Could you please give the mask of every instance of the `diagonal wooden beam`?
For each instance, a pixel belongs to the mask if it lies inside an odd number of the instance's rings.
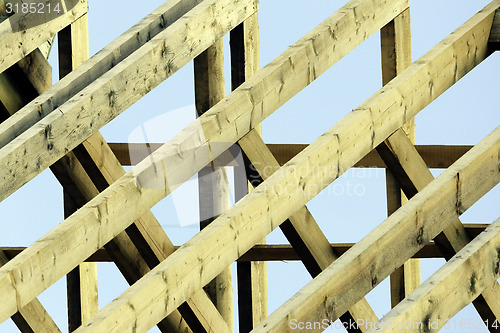
[[[223,39],[219,40],[194,59],[195,98],[197,115],[201,115],[225,97],[225,89]],[[215,166],[211,164],[202,169],[198,174],[200,229],[201,230],[230,207],[228,171],[226,167]],[[230,331],[234,331],[233,326],[233,302],[232,269],[231,264],[204,288],[211,300],[226,322]]]
[[[0,165],[24,165],[18,171],[15,178],[10,178],[11,167],[2,167],[0,172],[10,169],[0,176],[0,201],[10,194],[78,145],[175,72],[256,11],[257,5],[254,0],[247,0],[235,2],[230,0],[207,0],[198,5],[153,38],[124,60],[117,64],[98,79],[94,79],[81,93],[75,93],[73,85],[70,90],[73,95],[67,96],[68,90],[63,87],[73,81],[64,79],[18,112],[17,116],[0,124],[0,141],[8,146],[0,150]],[[18,145],[11,141],[28,126],[48,112],[51,113],[23,132]],[[94,57],[73,72],[78,73],[94,64],[99,57]],[[62,105],[50,98],[53,92],[56,96],[62,94],[65,99],[72,97]],[[20,152],[20,148],[25,158],[13,157]],[[218,15],[222,12],[227,12],[231,15]],[[93,73],[87,73],[84,77],[88,78]],[[48,97],[48,102],[42,103],[43,99]],[[28,163],[37,159],[40,163]],[[134,85],[128,84],[129,80],[133,80]],[[54,107],[59,111],[53,113]],[[79,127],[78,132],[72,129]]]
[[[306,206],[303,206],[279,226],[313,278],[316,276],[338,258],[338,254],[334,252],[329,242],[312,215],[309,211]],[[264,180],[270,177],[280,166],[257,132],[253,130],[239,140],[239,144],[248,157],[252,164]],[[377,317],[366,300],[362,299],[350,309],[347,313],[341,316],[342,322],[348,323],[348,331],[365,331],[369,328],[365,326],[358,327],[356,323],[369,322],[377,322]]]
[[[498,219],[481,234],[461,250],[449,261],[420,286],[407,298],[381,319],[379,329],[374,328],[369,332],[399,332],[403,329],[408,332],[436,331],[444,327],[451,327],[451,320],[453,316],[470,303],[490,286],[495,283],[500,276],[500,219]],[[492,332],[499,331],[500,322],[495,317],[492,321],[485,322]],[[474,321],[474,328],[479,329],[478,322]]]
[[[254,331],[259,332],[282,332],[288,330],[291,326],[300,322],[320,322],[325,319],[334,321],[351,306],[365,295],[421,248],[482,196],[500,182],[500,162],[497,157],[500,146],[500,127],[497,128],[442,174],[372,231],[276,311]]]
[[[53,333],[61,332],[57,326],[38,299],[35,299],[15,313],[11,318],[22,333],[41,332],[55,332]],[[4,251],[0,250],[0,268],[9,261],[9,258]]]
[[[70,152],[61,160],[52,165],[51,169],[73,201],[81,206],[94,197],[99,193],[99,188],[104,189],[111,183],[125,173],[100,134],[97,133],[76,150],[79,156],[78,159],[74,152]],[[173,251],[173,245],[151,213],[140,218],[137,222],[137,228],[129,228],[129,232],[139,239],[141,252],[137,251],[135,245],[125,232],[121,234],[105,246],[108,253],[113,259],[128,282],[132,284]],[[207,331],[227,332],[228,330],[221,317],[210,303],[204,293],[198,293],[182,307],[184,313],[188,318],[189,324],[197,328],[198,332]],[[158,324],[159,329],[165,332],[181,331],[186,332],[191,330],[177,311]],[[29,74],[33,69],[23,69],[30,81],[24,80],[22,84],[25,87],[31,83],[39,93],[46,88],[47,77],[40,75],[30,77]],[[30,100],[29,96],[17,96],[18,92],[12,90],[10,94],[0,94],[0,98],[19,100],[23,105]],[[30,66],[35,66],[38,73],[46,73],[45,66],[51,67],[43,57],[43,61],[30,62]],[[99,178],[94,171],[91,178],[80,162],[79,158],[85,160],[85,166],[90,170],[95,170],[103,175]],[[9,75],[9,80],[23,80],[23,74],[18,72],[15,76]],[[80,320],[73,318],[72,322],[79,326]],[[11,114],[17,110],[9,108]],[[19,63],[21,68],[25,63]],[[6,72],[13,71],[13,67]],[[155,235],[151,241],[151,234]],[[150,231],[144,230],[148,228],[152,229]]]
[[[0,23],[0,38],[2,47],[0,49],[0,73],[13,65],[53,37],[58,32],[76,20],[88,11],[88,5],[87,0],[48,0],[43,2],[46,6],[50,5],[53,10],[59,4],[60,12],[49,10],[47,6],[42,13],[16,13],[4,21]],[[8,2],[13,3],[13,1]]]

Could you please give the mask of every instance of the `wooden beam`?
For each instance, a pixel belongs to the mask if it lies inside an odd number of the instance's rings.
[[[206,50],[194,59],[195,96],[197,116],[200,116],[225,97],[223,42],[222,37]],[[201,170],[198,175],[200,229],[204,228],[223,212],[229,209],[230,205],[228,172],[226,167],[217,167],[212,163]],[[208,284],[204,288],[211,300],[226,322],[230,331],[234,331],[233,307],[232,268],[230,265]]]
[[[415,145],[415,147],[429,168],[447,168],[465,153],[473,147],[470,145]],[[137,160],[142,160],[163,145],[160,143],[113,143],[109,143],[110,148],[123,166],[135,166],[136,164],[131,162],[130,156],[137,157]],[[280,166],[286,163],[309,145],[305,144],[272,144],[268,143],[267,146],[279,163]],[[359,168],[386,168],[385,164],[377,152],[373,150],[360,160],[352,167]]]
[[[384,85],[406,69],[412,62],[411,34],[410,17],[410,9],[408,8],[381,30],[381,49],[382,71],[382,81]],[[416,259],[410,258],[403,266],[397,269],[390,277],[391,306],[393,307],[403,299],[420,284],[420,262]],[[400,207],[407,200],[402,192],[400,187],[389,169],[386,169],[387,212],[389,216]],[[415,143],[415,128],[414,119],[412,119],[404,125],[405,131],[412,142]]]
[[[48,10],[49,7],[45,7],[44,13],[17,13],[11,16],[6,20],[0,23],[0,40],[2,40],[2,48],[0,51],[0,73],[13,65],[50,39],[59,31],[73,22],[88,11],[88,5],[86,0],[49,0],[50,7],[52,10]],[[60,7],[60,12],[53,10],[56,5]]]
[[[70,257],[66,251],[65,259],[60,261],[51,271],[52,276],[56,276],[69,269],[76,263],[84,259],[123,229],[123,227],[130,223],[167,194],[171,189],[155,189],[144,187],[137,191],[136,175],[139,182],[144,181],[141,175],[145,175],[149,170],[146,160],[146,164],[140,165],[134,171],[123,177],[100,195],[61,224],[47,236],[60,240],[59,245],[65,243],[61,236],[74,244],[76,239],[85,237],[86,241]],[[202,124],[204,129],[211,129],[208,125],[211,121],[218,128],[216,132],[224,134],[229,141],[238,139],[238,134],[233,129],[250,129],[248,116],[251,112],[252,106],[248,107],[249,100],[245,97],[256,90],[247,88],[252,85],[260,82],[265,79],[270,85],[266,88],[275,92],[269,96],[274,102],[266,105],[265,112],[260,115],[255,113],[257,123],[263,119],[270,111],[290,97],[301,86],[293,85],[293,89],[285,87],[279,91],[274,89],[275,85],[270,84],[275,80],[279,87],[282,75],[272,76],[268,75],[281,66],[290,67],[290,61],[287,54],[252,78],[235,91],[232,96],[223,102],[219,103],[206,114],[200,117],[200,122],[189,127],[164,147],[173,147],[172,142],[187,142],[183,147],[189,149],[189,141],[184,141],[186,136],[194,135],[195,142],[199,142],[198,124]],[[318,30],[323,33],[314,38],[307,36],[300,42],[302,46],[293,48],[287,53],[294,54],[298,51],[298,60],[304,59],[305,48],[312,45],[317,38],[325,37],[327,42],[331,37],[331,30],[330,25],[342,22],[347,25],[346,31],[339,29],[336,36],[341,40],[342,34],[350,35],[350,31],[353,29],[359,32],[356,38],[352,38],[345,47],[333,49],[324,45],[334,54],[338,51],[337,57],[342,55],[352,46],[368,37],[367,28],[370,32],[375,31],[406,7],[406,2],[394,2],[378,4],[362,1],[357,8],[362,12],[366,11],[375,13],[375,22],[358,27],[357,20],[368,20],[367,16],[354,18],[354,12],[352,8],[335,15],[313,34],[317,35]],[[183,181],[185,176],[191,177],[197,170],[199,162],[199,168],[207,164],[211,157],[207,155],[198,155],[197,163],[193,164],[191,159],[185,159],[183,163],[178,163],[180,157],[174,150],[158,151],[153,157],[170,156],[167,160],[172,162],[173,168],[175,179]],[[24,264],[25,259],[29,259],[32,255],[41,258],[50,253],[50,257],[61,257],[62,253],[54,253],[57,249],[50,245],[53,241],[45,242],[41,240],[25,251],[10,263],[10,269],[16,267],[21,268]],[[313,58],[318,73],[324,71],[336,59],[330,54],[325,59],[315,56],[314,52],[308,54]],[[291,77],[309,72],[310,62],[299,66],[300,62],[295,62],[296,68]],[[37,293],[37,284],[39,289],[43,289],[43,285],[36,282],[37,274],[29,274],[34,278],[28,283],[32,283],[34,288],[22,289],[33,295]],[[4,314],[17,307],[15,303],[3,302],[0,314]],[[247,113],[247,117],[242,117],[236,122],[219,122],[215,115],[226,117],[230,120],[242,115]],[[227,115],[226,107],[234,103],[236,99],[240,99],[240,106],[248,105],[244,108],[232,108]],[[142,325],[148,326],[158,318],[158,314],[145,321],[140,321]],[[310,76],[307,76],[300,81],[291,80],[297,83],[308,84]],[[235,252],[229,252],[222,257],[229,265],[228,256],[232,256]],[[233,131],[221,130],[217,124],[223,124]],[[166,308],[162,306],[162,315],[172,310],[170,306]],[[218,138],[211,132],[204,133],[213,140]],[[319,43],[316,49],[321,55],[323,49]],[[212,157],[222,153],[214,149]],[[184,297],[169,299],[175,303]],[[389,9],[396,5],[400,5],[394,12]],[[280,94],[285,94],[279,101],[275,98]],[[96,221],[97,217],[100,222],[94,224],[86,221]],[[0,269],[0,286],[2,279],[3,273]],[[24,295],[23,299],[29,299],[32,295]],[[203,271],[210,276],[212,271]],[[176,174],[178,166],[182,172]],[[194,260],[194,265],[202,263]],[[211,224],[207,229],[213,229]],[[196,151],[189,151],[190,155]],[[206,230],[201,233],[207,235]],[[115,193],[109,197],[110,192]],[[260,234],[259,240],[264,236]],[[246,132],[240,132],[242,136]],[[184,153],[182,157],[188,157]],[[50,283],[46,279],[45,284]],[[193,284],[189,288],[197,286]],[[80,231],[85,229],[86,233]],[[8,288],[9,283],[4,286]],[[147,201],[142,200],[147,197]]]
[[[97,132],[80,147],[76,149],[79,153],[79,158],[84,160],[87,170],[93,170],[91,178],[74,153],[70,152],[59,161],[52,165],[51,169],[65,190],[66,194],[70,194],[72,200],[81,206],[98,194],[100,189],[104,189],[111,183],[125,173],[110,151],[101,135]],[[149,259],[154,258],[153,262],[146,263],[141,254],[137,250],[128,235],[124,232],[104,246],[126,279],[131,284],[136,281],[150,270],[148,263],[153,267],[174,250],[169,249],[174,246],[165,234],[157,231],[163,230],[150,212],[137,221],[140,230],[139,234],[157,250],[146,249],[143,243],[141,247],[142,253],[161,253],[159,259],[149,255]],[[191,324],[197,327],[199,331],[208,330],[225,332],[227,331],[221,323],[222,319],[206,301],[206,295],[199,292],[198,296],[194,296],[192,304],[182,307],[189,313]],[[187,332],[191,331],[177,311],[158,324],[159,329],[165,332],[173,332],[178,331]],[[79,282],[81,277],[80,270],[85,274],[88,270],[81,267],[74,270],[76,278],[69,278],[77,283],[73,289],[80,296]],[[31,83],[35,86],[43,86],[46,78],[42,76],[34,75]],[[149,234],[143,230],[149,226],[156,236],[151,243]],[[78,311],[72,321],[77,327],[81,319]],[[12,98],[16,97],[17,91],[13,91],[7,97]],[[18,80],[23,78],[22,73],[11,79]],[[71,304],[80,304],[80,300],[75,300]],[[206,314],[199,314],[201,308]],[[97,173],[104,174],[99,178]],[[87,153],[81,153],[82,149]],[[21,98],[21,101],[28,102]],[[11,112],[16,112],[14,108]]]
[[[239,333],[248,333],[268,316],[267,266],[266,262],[237,262],[236,267],[237,273],[238,313]],[[233,91],[260,70],[260,40],[258,18],[258,13],[255,13],[230,32],[231,79],[231,86]],[[251,166],[243,151],[242,156],[244,165],[234,170],[235,192],[235,201],[238,201],[253,189],[247,180],[247,170],[251,170]],[[262,128],[260,124],[253,130],[262,136]],[[265,238],[258,243],[266,244]]]
[[[470,303],[490,286],[495,283],[500,276],[500,219],[497,219],[480,235],[460,251],[449,261],[421,285],[407,298],[381,319],[379,330],[374,328],[369,332],[399,332],[403,329],[406,332],[436,331],[444,327],[452,327],[452,317]],[[499,330],[500,323],[496,318],[487,324],[492,332]],[[477,321],[473,321],[473,328],[478,329],[483,326]],[[470,320],[466,323],[470,326]]]
[[[338,254],[333,251],[330,244],[306,206],[304,206],[292,215],[284,222],[279,226],[313,278],[316,276],[338,258]],[[280,166],[261,138],[255,131],[251,131],[240,140],[239,144],[263,179],[264,180],[268,179]],[[363,299],[352,307],[347,313],[342,316],[342,322],[349,322],[348,329],[349,332],[366,331],[368,327],[358,327],[355,323],[362,322],[374,322],[378,320],[375,314],[365,299]]]
[[[428,242],[440,233],[443,229],[500,181],[500,162],[497,157],[500,146],[500,127],[498,127],[458,161],[372,231],[317,277],[303,288],[275,312],[254,331],[259,332],[282,332],[288,330],[292,322],[316,322],[325,319],[334,321],[351,306],[382,281]]]
[[[15,178],[11,178],[9,172],[0,175],[1,201],[21,186],[64,155],[69,150],[73,149],[95,132],[196,56],[255,11],[256,5],[253,0],[248,0],[235,2],[230,0],[210,0],[202,3],[156,36],[124,61],[112,68],[100,79],[94,81],[85,88],[84,93],[79,93],[57,108],[58,112],[51,113],[23,133],[23,140],[19,140],[19,145],[12,143],[0,151],[0,165],[8,164],[14,166],[13,162],[18,165],[23,164]],[[14,124],[21,120],[21,128],[30,122],[24,118],[27,114],[39,119],[41,109],[48,112],[37,99],[21,110],[12,122],[6,121],[0,125],[0,136],[7,136],[20,129]],[[61,87],[69,82],[63,79],[45,94],[40,97],[47,98],[54,91],[66,91]],[[24,162],[13,156],[20,152],[20,148],[23,152]],[[232,15],[218,16],[218,12],[228,12]],[[132,89],[127,82],[133,79],[135,83]],[[84,64],[74,72],[78,74],[80,69],[89,67]],[[6,141],[0,140],[4,143],[10,142],[15,136],[10,136]],[[13,170],[9,167],[2,167],[0,173],[7,169]],[[203,28],[214,24],[215,28],[210,29]],[[27,163],[36,159],[41,163]],[[34,106],[36,114],[30,113]],[[73,131],[77,126],[79,131]],[[71,123],[71,127],[66,126]]]
[[[414,147],[412,143],[401,129],[393,134],[378,147],[377,150],[386,163],[409,198],[429,184],[434,178]],[[467,234],[464,227],[457,217],[451,225],[445,228],[441,234],[436,237],[435,241],[445,254],[445,257],[450,258],[471,241]],[[473,302],[484,321],[493,322],[500,314],[500,287],[497,282],[495,285],[485,290],[485,295],[480,297]]]
[[[36,332],[34,333],[51,332],[61,332],[58,327],[46,311],[41,303],[36,298],[21,309],[15,314],[11,318],[22,333],[29,333]],[[0,249],[0,267],[6,264],[10,259],[7,253]]]

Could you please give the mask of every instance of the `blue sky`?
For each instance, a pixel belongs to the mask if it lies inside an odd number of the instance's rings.
[[[375,34],[263,122],[264,140],[269,143],[310,143],[377,91],[381,85],[380,52],[379,35]],[[485,61],[418,115],[416,121],[416,144],[475,144],[500,124],[498,100],[499,57],[498,52]],[[307,205],[331,242],[357,242],[386,217],[384,170],[358,169],[348,172]],[[28,246],[63,220],[62,203],[62,190],[50,171],[45,171],[0,204],[0,217],[6,227],[0,236],[0,244],[4,246]],[[134,129],[142,123],[160,115],[172,120],[162,140],[174,135],[194,118],[193,69],[190,63],[101,130],[108,142],[127,142]],[[259,13],[261,40],[261,66],[265,65],[348,1],[314,0],[306,2],[295,0],[262,0]],[[411,0],[413,60],[417,59],[488,3],[484,0]],[[102,0],[90,0],[89,20],[90,54],[94,54],[162,3],[158,0],[138,2]],[[269,311],[273,311],[309,281],[309,275],[299,262],[268,263]],[[175,244],[182,244],[197,232],[197,226],[180,227],[184,202],[169,197],[154,207],[153,211]],[[126,289],[127,285],[112,264],[98,264],[100,308],[104,306]],[[64,279],[47,290],[39,298],[62,330],[66,330],[66,313],[65,284]],[[500,215],[496,204],[500,194],[498,186],[461,217],[462,222],[490,223]],[[366,297],[380,317],[389,311],[389,284],[385,281]],[[443,264],[443,259],[422,260],[422,281]],[[475,310],[468,307],[458,315],[458,319],[479,320]],[[286,243],[279,230],[268,237],[268,243]],[[17,332],[11,320],[0,324],[0,332]],[[230,81],[229,70],[228,40],[226,36],[225,41],[226,80]],[[50,62],[57,69],[56,51],[51,53]]]

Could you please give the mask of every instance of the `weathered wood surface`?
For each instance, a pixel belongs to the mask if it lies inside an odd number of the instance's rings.
[[[58,3],[62,12],[50,11],[45,8],[44,13],[17,13],[0,23],[0,38],[2,47],[0,49],[0,73],[4,71],[25,57],[55,35],[56,33],[76,20],[87,12],[88,8],[87,0],[51,0],[46,2],[50,3],[52,9]]]
[[[236,265],[238,301],[238,328],[240,333],[248,333],[268,316],[267,264],[266,262],[238,262]],[[230,46],[231,72],[231,88],[233,91],[260,70],[260,41],[258,17],[258,13],[255,13],[231,31],[229,40]],[[247,159],[242,152],[243,165],[234,169],[235,202],[239,200],[252,190],[247,179],[247,170],[251,170]],[[254,130],[262,136],[262,127],[260,123]],[[265,244],[265,238],[258,243]]]
[[[70,152],[62,159],[50,167],[63,187],[72,200],[80,205],[84,204],[99,193],[99,189],[103,189],[125,173],[100,134],[96,133],[78,148],[78,159],[74,152]],[[132,284],[150,270],[148,263],[152,268],[160,261],[173,252],[173,245],[153,216],[149,211],[136,221],[138,238],[141,245],[141,254],[136,250],[128,235],[124,232],[105,245],[107,253],[117,265],[127,281]],[[203,293],[199,293],[184,306],[189,314],[190,323],[196,326],[200,332],[204,330],[226,332],[227,328],[222,319],[213,306],[206,302],[207,298]],[[158,324],[159,329],[166,332],[187,332],[191,331],[177,311]],[[32,86],[45,87],[51,76],[35,75],[30,79]],[[1,98],[19,99],[22,105],[32,100],[24,96],[19,96],[19,89]],[[39,63],[26,63],[26,65],[43,67],[47,65],[51,69],[44,57]],[[146,263],[143,257],[147,253],[153,253],[148,258],[156,258],[151,262]],[[15,81],[24,79],[22,72],[14,77],[9,78]],[[81,322],[78,310],[72,322],[77,323]],[[80,271],[87,271],[80,269],[76,274],[76,281],[80,281]],[[69,30],[68,41],[71,45],[72,34]],[[31,84],[25,80],[24,89]],[[84,160],[86,171],[79,159]],[[9,108],[10,114],[18,110]],[[89,177],[88,170],[94,170]],[[74,289],[79,291],[79,286],[75,285]],[[80,61],[76,58],[72,57],[72,61]],[[95,170],[103,175],[97,175]],[[30,66],[25,69],[31,71]],[[68,72],[64,67],[63,72]],[[203,315],[199,309],[203,309]]]
[[[453,324],[452,317],[470,303],[497,280],[500,276],[500,219],[499,218],[475,239],[461,250],[450,260],[396,307],[381,319],[379,323],[381,328],[369,330],[373,332],[417,332],[436,331],[444,327],[455,329],[462,326]],[[472,322],[469,320],[464,326],[469,329],[478,329],[483,326],[477,319]],[[493,322],[488,323],[492,332],[498,331],[498,320],[493,318]],[[492,323],[497,327],[492,327]]]
[[[201,115],[225,97],[224,59],[223,52],[223,42],[222,37],[206,50],[194,59],[195,93],[196,109],[198,116]],[[216,166],[212,163],[201,170],[198,174],[198,188],[200,224],[200,230],[205,227],[223,212],[229,209],[230,205],[228,171],[226,167]],[[229,266],[208,284],[204,288],[211,300],[226,322],[230,332],[234,331],[232,272],[233,267]]]
[[[228,0],[210,0],[199,5],[156,36],[132,55],[118,64],[101,77],[94,81],[81,92],[57,108],[58,112],[52,112],[0,150],[0,187],[2,191],[0,199],[4,198],[83,141],[196,56],[231,29],[256,11],[255,3],[251,0],[236,3]],[[0,125],[0,136],[11,130],[1,126],[8,126],[9,120],[16,121],[15,116]],[[21,118],[25,109],[37,104],[37,100],[18,112]],[[216,24],[213,29],[203,28],[212,24]],[[37,112],[45,108],[38,104]],[[87,62],[74,72],[86,67]],[[219,15],[227,11],[232,15]],[[129,84],[129,80],[134,80],[134,85]],[[12,172],[16,174],[15,178],[11,178]],[[35,159],[39,163],[29,163]],[[65,91],[59,86],[59,91]],[[7,142],[12,140],[12,135]]]
[[[429,168],[447,168],[465,153],[473,147],[470,145],[416,145],[414,146]],[[123,166],[135,166],[136,164],[131,161],[130,156],[137,157],[137,160],[142,160],[163,145],[160,143],[149,143],[147,146],[142,143],[124,143],[108,142],[111,149]],[[281,166],[286,163],[301,151],[309,145],[306,144],[266,144],[268,148]],[[377,152],[373,150],[360,160],[352,167],[361,168],[386,168],[385,164]]]

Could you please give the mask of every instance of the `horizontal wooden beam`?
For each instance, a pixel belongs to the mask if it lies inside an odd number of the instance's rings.
[[[429,168],[447,168],[465,153],[472,148],[472,145],[416,145],[415,147]],[[132,166],[136,164],[131,162],[131,155],[134,161],[140,161],[147,157],[152,152],[156,151],[163,144],[159,143],[109,143],[109,145],[121,164],[125,166]],[[307,144],[267,144],[267,146],[281,166],[283,165],[308,146]],[[374,149],[353,166],[359,168],[386,168],[385,164],[377,152]]]
[[[52,39],[55,34],[76,20],[88,11],[88,5],[87,0],[50,0],[45,3],[43,13],[16,13],[4,21],[0,23],[0,39],[2,42],[2,47],[0,50],[0,73],[4,71],[25,57],[48,40]],[[60,12],[53,10],[57,4],[59,6]],[[37,4],[35,1],[31,3]],[[50,5],[50,11],[48,5]]]
[[[350,307],[381,282],[428,242],[435,237],[458,216],[465,211],[500,181],[500,161],[497,156],[500,146],[500,127],[497,128],[454,164],[360,241],[312,281],[303,288],[261,324],[255,332],[282,332],[289,329],[291,321],[304,322],[320,322],[325,319],[334,321]]]
[[[500,219],[497,219],[480,235],[460,251],[449,261],[415,290],[404,300],[380,320],[378,329],[373,328],[369,332],[373,333],[378,332],[424,332],[436,331],[447,326],[455,328],[459,326],[451,326],[453,316],[470,303],[497,280],[500,276]],[[488,325],[492,332],[498,331],[500,323],[495,317]],[[484,327],[478,321],[474,321],[474,328]]]
[[[295,261],[300,259],[290,244],[263,244],[261,245],[255,245],[237,260],[242,262],[251,261]],[[414,258],[444,258],[444,256],[436,245],[432,241],[415,254]],[[488,224],[463,224],[469,236],[472,239],[478,236],[481,232],[485,230]],[[85,261],[94,262],[111,262],[112,260],[104,249],[99,249]],[[352,247],[356,243],[330,243],[332,250],[340,256]],[[7,256],[11,259],[27,248],[25,247],[0,247],[0,251],[4,251]],[[174,252],[181,246],[173,246]]]

